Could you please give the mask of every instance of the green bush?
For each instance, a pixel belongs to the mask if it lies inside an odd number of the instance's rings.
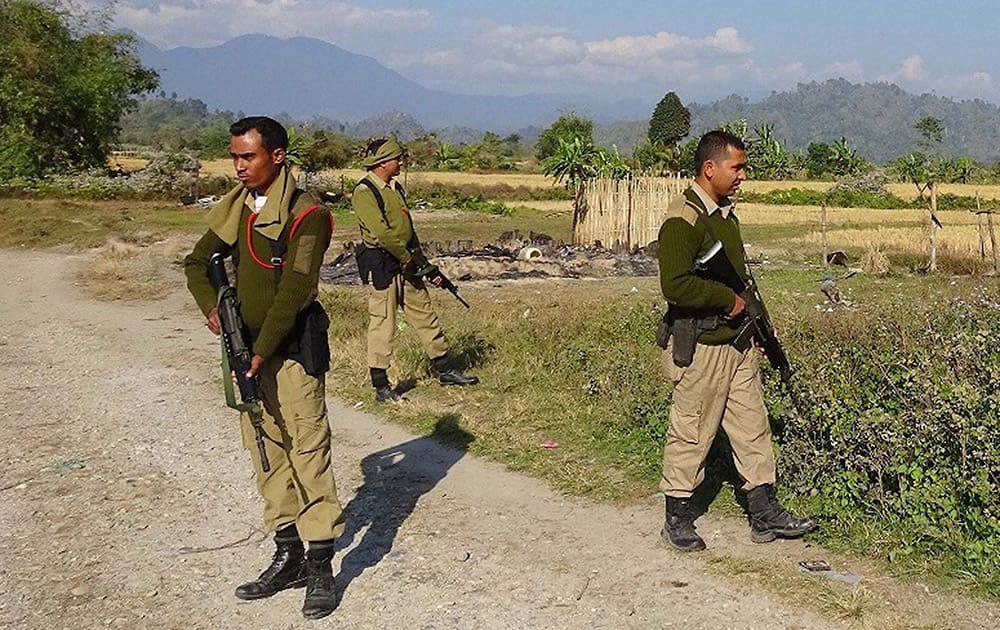
[[[903,209],[925,209],[929,206],[926,197],[906,200],[890,193],[881,194],[854,190],[836,189],[832,191],[822,191],[792,188],[772,190],[764,193],[749,191],[740,194],[743,202],[779,205],[819,206],[825,203],[830,206],[844,208]],[[942,210],[967,209],[976,207],[976,198],[946,193],[937,196],[938,208]]]
[[[797,371],[793,389],[799,413],[782,396],[773,377],[768,384],[773,419],[784,428],[777,434],[784,487],[799,495],[811,496],[810,507],[828,516],[827,536],[830,541],[846,536],[856,544],[896,560],[943,563],[950,572],[972,574],[992,588],[1000,587],[1000,495],[1000,445],[995,438],[1000,427],[1000,352],[995,341],[1000,335],[1000,306],[994,297],[982,294],[971,300],[958,300],[937,309],[908,302],[898,306],[905,318],[886,318],[885,304],[872,311],[817,313],[782,329]]]

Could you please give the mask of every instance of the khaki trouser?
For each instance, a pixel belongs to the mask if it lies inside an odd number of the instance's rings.
[[[672,360],[672,344],[663,353],[664,373],[674,384],[668,431],[664,450],[661,489],[668,497],[689,498],[704,479],[705,458],[720,426],[726,433],[730,441],[737,470],[745,481],[743,489],[748,490],[763,484],[774,484],[776,476],[776,466],[767,411],[764,404],[760,376],[755,348],[740,352],[728,344],[715,346],[697,344],[691,366],[684,368],[677,367]]]
[[[266,362],[260,374],[264,413],[265,450],[270,466],[270,472],[263,473],[252,426],[246,413],[241,418],[243,446],[250,451],[259,492],[264,500],[264,523],[267,530],[274,531],[295,523],[302,539],[308,541],[330,540],[343,533],[345,524],[331,466],[330,432],[325,399],[325,375],[318,378],[307,375],[299,363],[278,356]]]
[[[449,350],[431,302],[427,289],[421,280],[409,281],[401,275],[396,275],[389,287],[383,290],[378,290],[372,287],[369,295],[369,323],[367,339],[368,366],[374,368],[388,369],[391,361],[393,343],[397,329],[396,324],[397,309],[401,307],[408,323],[416,332],[428,356],[432,359],[444,356]]]

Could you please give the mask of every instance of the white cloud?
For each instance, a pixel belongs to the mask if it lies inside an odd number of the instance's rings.
[[[888,74],[879,75],[878,80],[883,81],[903,83],[912,83],[924,81],[928,76],[923,64],[923,58],[918,54],[914,54],[902,60],[899,69],[892,73]]]
[[[599,40],[586,43],[588,57],[597,63],[625,66],[664,56],[693,58],[715,54],[736,55],[749,53],[753,47],[741,37],[735,28],[727,27],[716,30],[713,35],[701,38],[697,38],[666,32],[659,32],[654,35],[616,37],[612,39]]]
[[[341,2],[327,2],[320,0],[171,0],[164,2],[126,0],[116,5],[115,23],[121,27],[129,28],[156,45],[170,47],[180,45],[199,46],[214,45],[245,33],[264,33],[280,37],[307,36],[328,40],[365,34],[420,30],[428,27],[433,19],[428,9],[408,9],[378,8]]]
[[[856,82],[864,79],[864,69],[861,63],[855,60],[849,61],[835,61],[822,70],[821,76],[832,78],[842,78]]]
[[[429,85],[446,89],[468,90],[468,85],[506,86],[508,91],[564,91],[577,92],[588,89],[650,89],[649,85],[698,85],[705,81],[718,82],[720,74],[730,77],[737,74],[745,55],[753,48],[733,27],[720,28],[710,35],[701,38],[664,32],[640,36],[625,36],[609,39],[585,41],[571,37],[565,29],[550,26],[498,24],[481,20],[472,24],[476,39],[467,46],[429,51],[421,56],[394,54],[387,58],[389,65],[397,69],[406,69],[411,76]],[[737,69],[718,71],[718,64],[736,64]]]
[[[564,65],[578,62],[582,60],[586,52],[585,46],[574,40],[565,36],[560,29],[543,26],[526,26],[500,25],[487,28],[482,35],[481,40],[490,50],[492,54],[514,62],[530,66]]]

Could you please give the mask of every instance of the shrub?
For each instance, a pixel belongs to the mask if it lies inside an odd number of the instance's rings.
[[[768,383],[773,417],[784,430],[776,436],[780,447],[783,485],[793,492],[812,496],[812,507],[835,519],[827,530],[831,539],[850,531],[860,532],[892,559],[921,560],[949,557],[955,571],[967,571],[1000,585],[997,559],[1000,552],[1000,445],[995,438],[1000,427],[1000,353],[995,342],[1000,334],[1000,303],[984,293],[968,300],[956,300],[939,309],[908,302],[898,305],[905,318],[886,318],[883,305],[871,311],[820,313],[783,328],[791,356],[800,358],[793,390],[799,413],[790,413],[773,378]]]

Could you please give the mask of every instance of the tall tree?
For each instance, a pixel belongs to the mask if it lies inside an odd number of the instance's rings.
[[[535,146],[536,157],[541,161],[557,153],[560,147],[560,140],[571,143],[578,137],[584,144],[593,144],[593,121],[582,117],[573,112],[565,112],[555,122],[542,132]]]
[[[690,128],[691,116],[690,112],[683,104],[675,92],[670,91],[661,99],[655,108],[649,123],[648,137],[651,144],[655,145],[659,144],[674,148],[682,138],[688,135]]]
[[[74,16],[60,11],[54,4],[33,0],[6,0],[0,3],[0,174],[31,176],[66,167],[86,167],[103,165],[119,131],[121,115],[134,105],[137,96],[155,89],[158,84],[157,73],[142,66],[135,51],[136,39],[132,34],[107,32],[107,21],[98,13],[96,25],[87,24],[95,15]]]
[[[930,155],[926,156],[919,153],[914,153],[902,164],[911,170],[905,174],[918,188],[921,192],[925,189],[929,191],[929,212],[930,216],[929,233],[929,258],[928,271],[935,272],[937,267],[936,244],[936,232],[942,226],[937,216],[937,185],[946,178],[950,165],[950,160],[944,156],[943,149],[944,127],[939,119],[928,116],[917,121],[913,126],[921,135],[920,145],[929,151]]]

